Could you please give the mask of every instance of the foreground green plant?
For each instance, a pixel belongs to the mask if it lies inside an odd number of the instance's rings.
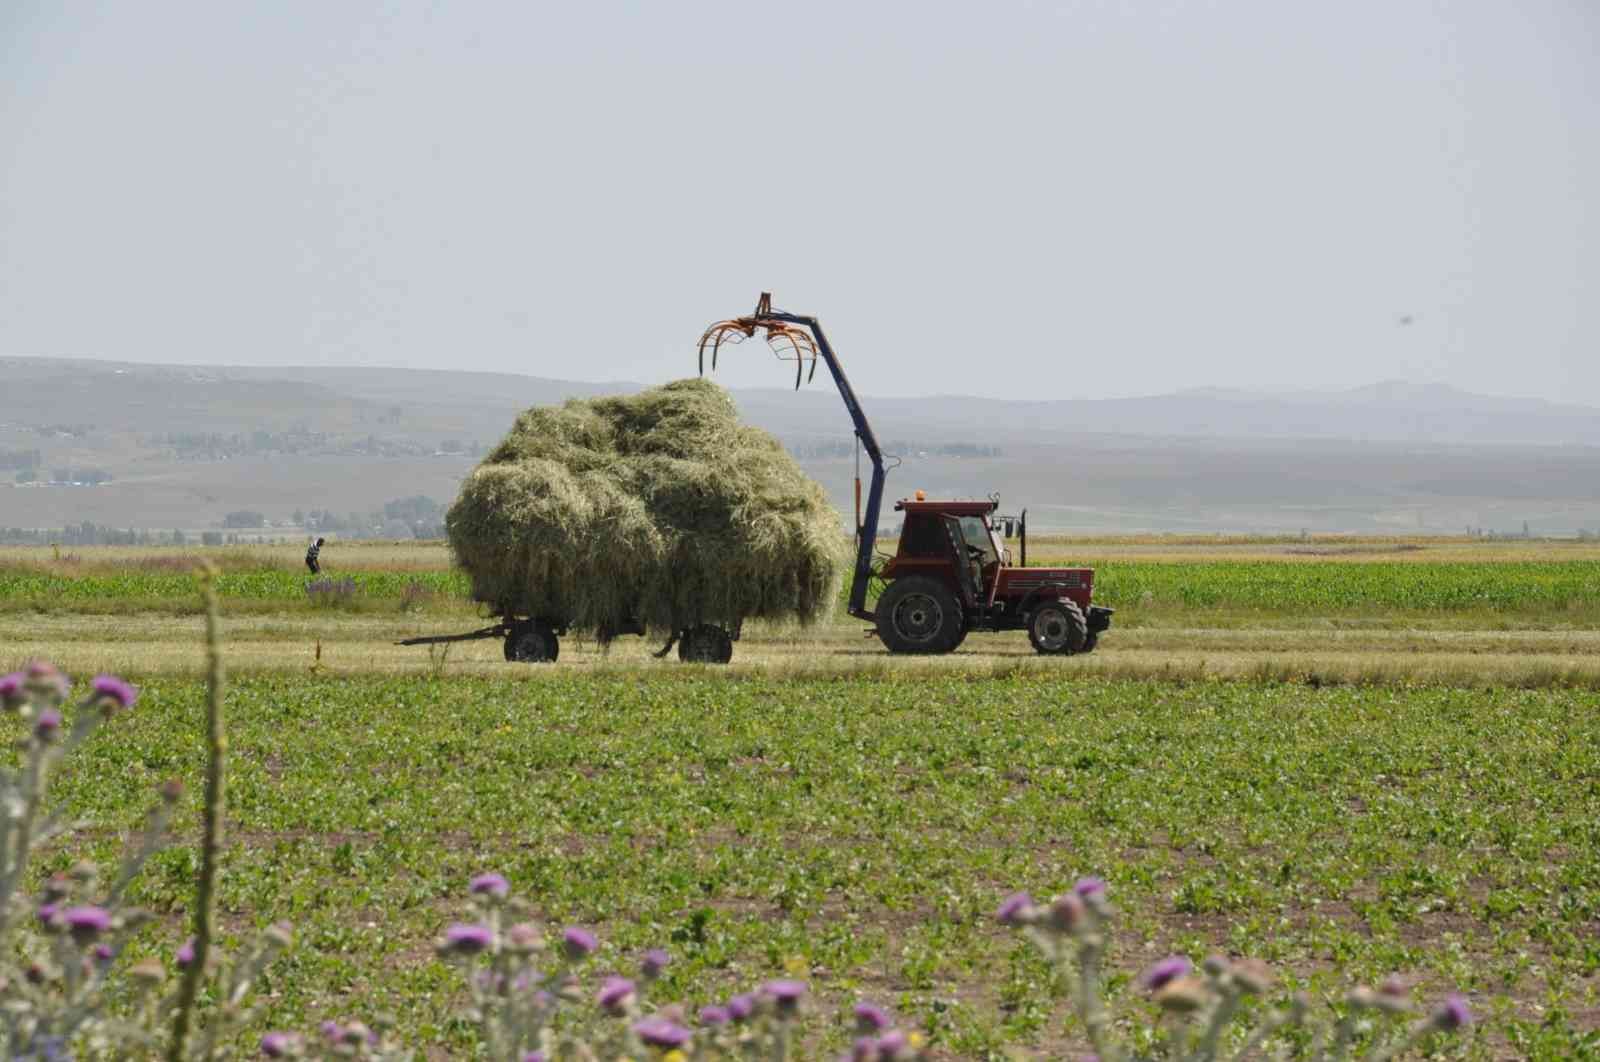
[[[144,918],[121,901],[126,884],[164,840],[164,820],[151,823],[110,890],[87,865],[48,882],[38,903],[18,899],[30,852],[66,829],[59,819],[41,814],[50,773],[100,722],[133,706],[137,695],[125,682],[103,675],[74,711],[74,725],[64,734],[62,713],[71,685],[53,667],[39,663],[0,680],[0,698],[25,731],[20,770],[0,778],[4,833],[0,946],[28,957],[0,986],[0,1017],[10,1057],[49,1058],[80,1054],[136,1057],[173,1051],[167,1032],[177,1009],[160,991],[169,973],[149,959],[123,971],[117,963],[123,944]],[[813,1048],[799,1033],[808,988],[798,981],[775,980],[691,1015],[682,1005],[654,1005],[654,988],[667,958],[647,951],[635,976],[583,981],[599,942],[575,926],[551,942],[498,874],[473,879],[468,917],[445,931],[440,954],[461,965],[476,1049],[493,1059],[623,1058],[807,1057]],[[1307,999],[1291,997],[1278,1009],[1261,1012],[1271,984],[1264,968],[1231,960],[1210,960],[1198,975],[1178,957],[1152,967],[1143,982],[1163,1017],[1132,1025],[1145,1056],[1212,1058],[1271,1045],[1315,1058],[1389,1058],[1471,1020],[1463,1001],[1454,1001],[1407,1025],[1404,988],[1397,982],[1349,993],[1341,1019],[1319,1021]],[[1056,964],[1091,1041],[1104,1060],[1136,1057],[1113,1036],[1101,968],[1112,923],[1102,884],[1091,879],[1043,906],[1020,894],[1002,906],[1003,921],[1027,933]],[[250,994],[261,973],[288,942],[287,930],[276,926],[230,970],[202,970],[212,1006],[200,1011],[182,1058],[216,1058],[238,1050],[242,1032],[252,1020]],[[248,1047],[267,1057],[411,1058],[392,1024],[329,1023],[313,1036],[273,1031]],[[859,1035],[851,1054],[862,1061],[915,1058],[926,1046],[911,1032],[896,1031],[881,1010],[863,1003],[854,1012]],[[177,953],[179,969],[201,969],[195,947],[186,944]],[[220,813],[220,727],[209,758],[219,775],[216,808]],[[220,672],[213,672],[211,707],[220,714]],[[1253,1012],[1263,1013],[1253,1032],[1234,1025]]]
[[[1067,993],[1100,1062],[1153,1057],[1208,1062],[1224,1056],[1246,1059],[1288,1030],[1310,1024],[1319,1026],[1303,1051],[1287,1043],[1280,1046],[1278,1057],[1300,1057],[1325,1062],[1349,1059],[1358,1044],[1365,1044],[1367,1062],[1382,1062],[1419,1046],[1436,1033],[1458,1030],[1473,1020],[1465,998],[1455,994],[1429,1015],[1402,1025],[1414,1012],[1405,982],[1392,976],[1376,991],[1364,986],[1351,990],[1345,998],[1346,1013],[1329,1027],[1314,1018],[1309,998],[1296,993],[1281,1006],[1267,1009],[1252,1031],[1238,1032],[1232,1029],[1246,1000],[1266,997],[1273,987],[1273,973],[1264,963],[1211,956],[1197,973],[1187,958],[1173,955],[1149,967],[1140,982],[1164,1015],[1150,1039],[1156,1050],[1147,1056],[1131,1050],[1113,1035],[1113,1024],[1105,1004],[1102,965],[1113,920],[1104,880],[1086,877],[1070,891],[1041,906],[1024,892],[1007,897],[997,912],[998,921],[1024,931],[1055,967],[1058,986]]]
[[[48,663],[34,662],[24,670],[0,678],[0,706],[28,730],[20,744],[21,770],[0,772],[0,956],[0,1051],[8,1058],[71,1058],[78,1052],[124,1057],[157,1052],[182,1059],[211,1058],[253,1017],[246,999],[259,976],[291,939],[288,926],[276,926],[226,970],[204,962],[191,941],[176,951],[177,970],[191,983],[190,1000],[203,982],[219,1003],[192,1042],[167,1037],[174,1015],[185,1013],[182,993],[162,994],[168,973],[158,961],[145,960],[119,971],[117,961],[132,935],[151,918],[148,912],[125,903],[128,889],[147,862],[166,845],[170,812],[183,793],[181,784],[167,782],[115,878],[105,883],[93,863],[81,862],[47,880],[36,900],[27,899],[21,888],[31,855],[68,828],[59,815],[42,813],[52,773],[100,724],[135,706],[138,691],[117,677],[101,674],[74,708],[75,722],[63,735],[63,713],[72,687],[69,679]]]

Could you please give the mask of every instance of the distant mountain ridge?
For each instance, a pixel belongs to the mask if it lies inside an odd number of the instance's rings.
[[[1352,441],[1423,445],[1600,447],[1600,408],[1476,394],[1445,385],[1389,380],[1347,390],[1274,393],[1215,387],[1113,399],[1012,400],[946,395],[912,398],[861,397],[879,437],[1015,444],[1097,435],[1171,439]],[[12,357],[0,359],[0,384],[33,388],[28,405],[53,419],[68,418],[70,405],[88,403],[127,423],[167,412],[184,420],[206,414],[279,423],[295,416],[324,414],[348,423],[370,420],[376,410],[412,406],[445,417],[467,417],[495,436],[521,408],[584,396],[640,390],[645,385],[630,381],[595,383],[507,373],[375,368],[189,366]],[[826,375],[799,391],[752,389],[733,392],[747,419],[782,436],[805,439],[850,438],[852,428]]]

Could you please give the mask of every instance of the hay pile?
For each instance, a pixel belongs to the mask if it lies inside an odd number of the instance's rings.
[[[847,549],[840,518],[818,485],[805,476],[772,435],[740,423],[728,392],[707,381],[691,378],[629,396],[569,401],[562,406],[530,408],[467,480],[445,520],[454,559],[470,575],[474,598],[507,613],[563,620],[607,640],[634,621],[661,635],[703,622],[731,626],[743,618],[817,620],[832,606]]]

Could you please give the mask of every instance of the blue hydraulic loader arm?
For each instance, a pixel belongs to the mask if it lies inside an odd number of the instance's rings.
[[[849,615],[870,622],[875,616],[866,605],[886,473],[883,454],[851,385],[816,318],[772,309],[770,293],[762,293],[754,315],[715,323],[702,336],[699,346],[701,374],[705,372],[705,356],[709,349],[715,370],[718,350],[723,343],[737,343],[761,330],[766,332],[766,341],[780,359],[796,361],[796,386],[814,376],[818,358],[826,363],[853,423],[856,437],[871,462],[872,472],[864,514],[861,508],[861,487],[859,472],[855,481],[857,555],[848,608]]]

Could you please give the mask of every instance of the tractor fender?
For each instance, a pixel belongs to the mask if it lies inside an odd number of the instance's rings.
[[[1030,615],[1033,609],[1041,602],[1045,600],[1071,600],[1068,593],[1069,588],[1062,584],[1046,584],[1032,590],[1020,600],[1018,607],[1018,614],[1025,616]]]

